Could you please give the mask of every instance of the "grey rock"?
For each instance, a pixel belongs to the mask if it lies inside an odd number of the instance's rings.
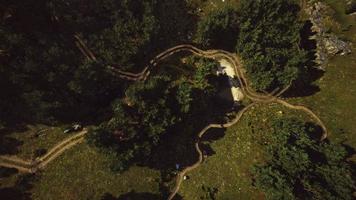
[[[309,15],[309,19],[313,25],[310,29],[316,34],[310,38],[316,40],[317,45],[316,52],[316,58],[315,63],[319,64],[319,68],[325,70],[325,65],[330,57],[337,54],[341,55],[345,55],[351,53],[351,48],[352,44],[341,40],[335,34],[326,32],[328,31],[324,24],[324,19],[328,16],[328,12],[329,8],[328,6],[320,2],[316,2],[311,4],[307,9],[307,14]]]
[[[327,50],[328,54],[335,55],[337,54],[344,55],[351,53],[351,44],[349,43],[347,43],[339,39],[334,35],[330,35],[332,36],[325,38],[323,42],[325,43],[325,47]]]

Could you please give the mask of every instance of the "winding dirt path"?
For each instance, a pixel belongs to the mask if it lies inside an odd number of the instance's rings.
[[[203,129],[199,132],[197,141],[195,144],[195,148],[198,155],[199,156],[197,161],[192,165],[186,168],[179,173],[178,174],[176,178],[176,184],[172,192],[168,198],[169,200],[173,199],[179,190],[184,176],[189,172],[200,166],[200,165],[203,161],[203,154],[200,148],[199,144],[202,137],[209,129],[214,128],[227,128],[232,126],[236,124],[242,117],[245,112],[250,108],[256,104],[257,103],[251,103],[240,111],[235,118],[235,119],[230,122],[224,123],[226,124],[210,124]]]
[[[195,144],[195,149],[199,156],[198,160],[192,165],[186,168],[177,175],[176,180],[176,184],[168,198],[168,200],[172,200],[178,192],[185,174],[197,168],[203,161],[203,155],[199,145],[201,137],[211,128],[226,128],[236,124],[247,110],[257,103],[278,103],[291,109],[301,110],[309,114],[320,126],[323,130],[322,140],[326,138],[328,133],[326,127],[322,121],[313,111],[306,107],[301,105],[293,105],[284,100],[279,97],[290,87],[288,86],[280,90],[277,89],[270,93],[260,93],[253,90],[245,75],[241,62],[238,56],[229,52],[222,50],[207,50],[205,51],[188,44],[183,44],[168,49],[159,54],[150,61],[149,63],[141,72],[137,73],[128,72],[121,70],[116,65],[110,65],[106,67],[120,78],[133,81],[145,81],[150,74],[153,67],[157,66],[159,62],[169,57],[174,54],[184,51],[189,52],[195,55],[216,60],[224,59],[231,63],[234,68],[244,96],[250,99],[252,103],[241,110],[237,115],[235,119],[224,124],[210,124],[203,129],[198,134],[198,138]],[[29,173],[33,173],[40,169],[45,168],[48,164],[67,150],[79,143],[84,141],[84,137],[87,132],[88,131],[85,130],[64,140],[56,145],[43,156],[33,161],[24,160],[14,157],[4,156],[0,156],[0,166],[15,168],[22,172]],[[75,34],[76,44],[82,54],[91,60],[96,61],[96,58],[94,54],[85,44],[78,35]]]
[[[23,159],[13,156],[0,156],[0,166],[11,168],[14,168],[24,173],[34,173],[40,169],[42,169],[45,167],[52,161],[59,156],[64,153],[64,151],[70,148],[79,143],[84,141],[84,137],[87,132],[86,128],[84,130],[76,134],[65,139],[57,144],[53,147],[44,155],[33,160],[32,161]]]

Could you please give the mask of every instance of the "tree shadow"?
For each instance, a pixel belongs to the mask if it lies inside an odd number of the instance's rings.
[[[211,146],[211,143],[218,140],[222,139],[225,136],[226,128],[212,128],[214,129],[209,129],[202,137],[201,139],[202,143],[200,143],[200,147],[202,151],[204,157],[208,157],[213,155],[216,154],[216,153]]]
[[[191,165],[198,159],[198,155],[195,150],[194,143],[196,140],[196,133],[201,130],[204,126],[199,126],[202,128],[193,128],[195,129],[190,131],[185,130],[185,127],[177,127],[176,129],[172,130],[166,134],[161,137],[160,143],[153,151],[152,155],[148,161],[143,164],[153,169],[157,169],[164,172],[169,172],[175,169],[176,164],[179,164],[181,168]]]
[[[225,135],[226,128],[212,128],[214,129],[210,129],[203,135],[201,140],[204,141],[210,142],[218,140],[223,138]]]
[[[21,191],[16,188],[1,188],[0,191],[0,199],[13,200],[29,200],[30,198],[25,196]]]
[[[161,195],[145,192],[140,193],[133,191],[130,192],[122,195],[121,195],[118,197],[116,197],[109,193],[105,193],[101,198],[101,200],[158,200],[163,199],[161,196]]]
[[[318,125],[312,122],[306,122],[305,126],[307,130],[310,130],[310,135],[311,139],[316,140],[314,141],[318,141],[323,137],[324,131],[321,126]]]
[[[353,147],[348,145],[343,142],[341,145],[344,147],[347,153],[347,157],[349,158],[353,157],[356,153],[356,151]]]
[[[195,25],[197,21],[197,17],[189,12],[189,9],[186,1],[176,0],[160,0],[156,5],[154,9],[154,14],[158,22],[157,27],[157,34],[154,35],[151,42],[149,42],[142,47],[137,54],[133,56],[133,60],[137,64],[133,68],[134,71],[138,71],[142,70],[142,66],[145,66],[152,58],[168,48],[170,48],[176,45],[184,43],[191,43],[191,38],[187,37],[192,34],[195,30]]]
[[[323,76],[325,72],[319,68],[315,62],[316,56],[316,52],[317,44],[315,39],[310,39],[316,33],[312,31],[312,24],[308,19],[304,24],[304,25],[300,31],[300,42],[299,44],[300,48],[307,52],[306,59],[307,57],[307,62],[305,63],[306,69],[300,77],[302,77],[294,82],[292,86],[283,96],[288,97],[303,97],[310,96],[320,91],[320,87],[314,84],[315,81],[319,79]]]
[[[143,166],[147,166],[154,169],[159,170],[165,174],[170,173],[174,170],[180,170],[195,163],[198,158],[198,154],[195,148],[195,143],[198,139],[198,133],[204,129],[208,124],[217,122],[220,123],[224,123],[217,118],[214,120],[204,119],[204,117],[196,120],[196,117],[192,117],[171,128],[167,133],[162,136],[160,140],[160,144],[153,150],[152,155],[145,162],[141,162]],[[214,141],[221,139],[225,136],[225,129],[216,128],[214,129],[209,129],[202,137],[201,141],[206,143],[204,144],[200,144],[202,149],[203,147],[207,154],[208,155],[213,155],[214,152],[208,143]],[[213,114],[219,116],[224,116],[223,114],[219,113]],[[179,165],[178,169],[177,168],[177,164]]]
[[[0,168],[0,178],[6,178],[18,173],[18,170],[13,168],[1,167]]]
[[[298,81],[294,82],[292,86],[283,94],[283,97],[289,98],[300,97],[305,97],[313,95],[319,92],[320,92],[320,87],[314,83],[317,80],[324,76],[325,71],[314,67],[308,69],[306,74],[303,77],[304,81]]]
[[[26,132],[28,129],[29,128],[22,124],[16,124],[18,125],[14,125],[1,129],[0,132],[0,155],[3,154],[8,154],[13,155],[18,153],[18,150],[19,146],[23,145],[23,142],[10,136],[11,133],[16,132]]]
[[[14,187],[0,188],[0,199],[13,200],[32,200],[30,191],[33,187],[33,180],[34,182],[36,178],[35,175],[29,174],[31,175],[24,175],[20,177],[19,178],[16,183]]]
[[[1,136],[0,139],[0,154],[8,154],[13,155],[18,153],[18,147],[22,145],[24,143],[16,139],[9,137],[5,136]]]
[[[3,154],[12,154],[10,155],[17,154],[18,152],[18,147],[24,144],[23,143],[23,142],[9,136],[9,134],[15,131],[18,132],[26,131],[28,129],[23,126],[16,126],[16,128],[10,128],[12,129],[7,128],[7,129],[0,130],[0,155]]]
[[[316,63],[314,61],[316,57],[315,55],[317,46],[317,43],[315,39],[311,39],[311,37],[315,35],[316,33],[312,31],[312,27],[313,25],[310,20],[306,20],[301,30],[300,31],[300,47],[308,52],[307,59],[308,57],[308,66],[315,66]]]
[[[216,98],[217,103],[224,106],[224,109],[230,109],[233,105],[234,100],[232,95],[231,88],[230,83],[229,85],[229,80],[228,76],[224,75],[222,76],[218,76],[217,79],[218,84],[219,82],[218,89],[218,94]]]
[[[211,156],[215,154],[216,154],[216,153],[210,145],[209,143],[201,143],[200,145],[201,151],[202,149],[203,156]]]
[[[199,154],[196,152],[195,143],[198,139],[198,133],[209,124],[213,122],[207,117],[202,117],[199,119],[193,116],[172,129],[161,137],[160,143],[154,150],[152,154],[142,165],[160,171],[162,179],[160,186],[160,191],[164,198],[170,194],[170,187],[168,183],[174,180],[178,172],[185,168],[194,164],[198,159]],[[203,136],[202,141],[199,145],[204,155],[204,157],[214,155],[215,151],[210,146],[210,142],[221,139],[225,134],[225,129],[209,129],[206,136]],[[176,199],[182,198],[177,196]],[[207,114],[202,116],[208,116]]]

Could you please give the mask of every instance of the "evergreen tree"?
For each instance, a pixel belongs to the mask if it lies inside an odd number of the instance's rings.
[[[196,36],[196,41],[200,44],[207,48],[212,48],[225,49],[229,50],[234,48],[238,37],[239,27],[239,15],[235,8],[229,7],[222,7],[224,8],[214,10],[204,17],[199,21]]]
[[[355,183],[352,177],[353,172],[352,165],[347,159],[350,156],[342,145],[325,141],[319,141],[314,139],[315,129],[311,128],[303,122],[299,120],[286,118],[288,119],[279,119],[272,124],[273,130],[271,134],[271,139],[266,147],[268,154],[272,157],[266,164],[255,167],[253,171],[255,175],[255,185],[263,191],[268,199],[352,199]]]
[[[300,78],[301,74],[305,71],[306,53],[298,47],[300,38],[300,30],[302,26],[298,19],[299,9],[298,5],[293,0],[255,0],[257,1],[241,0],[241,20],[240,29],[237,46],[237,50],[241,55],[246,69],[253,86],[258,90],[271,90],[278,87],[283,87]]]

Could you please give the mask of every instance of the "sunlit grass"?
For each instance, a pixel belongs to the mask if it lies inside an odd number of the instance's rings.
[[[78,200],[79,199],[99,199],[103,194],[107,192],[117,196],[131,191],[144,192],[159,193],[160,173],[157,171],[142,167],[133,167],[121,174],[111,172],[109,168],[109,159],[84,143],[83,143],[67,151],[61,156],[47,166],[40,175],[38,181],[34,183],[34,186],[31,192],[33,199],[43,200],[54,199]]]
[[[343,40],[353,42],[352,54],[342,56],[338,55],[330,59],[323,77],[322,77],[314,83],[320,87],[320,92],[307,97],[301,97],[293,100],[294,102],[298,102],[306,105],[314,110],[321,118],[325,123],[330,133],[330,138],[356,147],[356,111],[355,107],[356,97],[356,51],[355,47],[356,37],[356,16],[346,15],[345,12],[345,1],[329,0],[324,0],[335,12],[333,17],[340,26],[335,26],[332,31]],[[346,30],[344,29],[350,27]]]
[[[197,200],[205,194],[203,187],[217,188],[218,192],[215,199],[259,199],[263,198],[263,194],[256,189],[252,184],[252,176],[250,172],[251,167],[255,164],[260,163],[267,159],[265,154],[261,145],[266,137],[268,137],[269,123],[273,119],[292,116],[308,120],[308,118],[304,113],[289,109],[277,104],[271,104],[267,105],[263,104],[254,107],[244,115],[242,119],[237,124],[232,127],[227,129],[224,137],[210,144],[215,154],[207,158],[200,167],[188,174],[191,178],[183,182],[181,189],[179,193],[187,199],[193,200]]]
[[[44,149],[48,150],[67,137],[71,136],[71,133],[63,133],[64,126],[57,127],[53,127],[39,124],[35,125],[28,125],[26,131],[20,131],[12,133],[9,136],[21,142],[22,144],[18,146],[18,152],[16,156],[25,159],[30,159],[34,158],[35,151],[39,149]]]

